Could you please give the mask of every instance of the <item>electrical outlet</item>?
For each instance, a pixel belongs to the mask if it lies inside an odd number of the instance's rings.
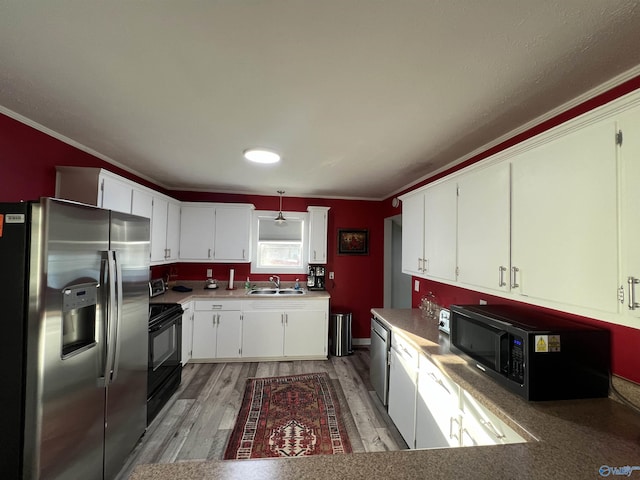
[[[329,272],[329,279],[332,279],[333,281],[334,277],[334,272]]]
[[[479,302],[480,305],[486,305],[487,303],[487,301],[483,299],[480,299]]]
[[[212,269],[208,269],[207,268],[206,273],[207,278],[211,278],[212,276]]]
[[[420,284],[419,280],[415,280],[414,285],[414,291],[419,292],[420,290]]]

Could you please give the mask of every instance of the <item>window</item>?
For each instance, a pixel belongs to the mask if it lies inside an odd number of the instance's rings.
[[[278,225],[274,220],[279,212],[263,211],[255,211],[254,216],[254,223],[256,234],[253,236],[254,240],[252,265],[251,273],[295,273],[304,274],[307,261],[308,241],[305,228],[307,223],[308,214],[301,212],[283,212],[287,222]]]

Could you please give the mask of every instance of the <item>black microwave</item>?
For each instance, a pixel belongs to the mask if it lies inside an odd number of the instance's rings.
[[[608,330],[572,321],[547,313],[534,311],[511,305],[451,305],[450,310],[450,347],[452,352],[462,355],[470,363],[516,394],[533,401],[603,397],[608,396],[610,376],[610,335]]]

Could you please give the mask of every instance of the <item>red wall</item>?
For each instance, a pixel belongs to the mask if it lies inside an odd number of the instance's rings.
[[[308,205],[330,206],[328,225],[328,258],[327,271],[335,271],[335,281],[327,281],[327,288],[331,295],[331,312],[351,312],[353,316],[353,337],[369,337],[369,308],[382,305],[383,290],[382,283],[383,257],[383,218],[380,214],[379,202],[315,199],[283,197],[283,209],[290,211],[306,211]],[[276,196],[239,195],[191,192],[168,192],[104,161],[8,117],[0,114],[0,201],[8,202],[35,199],[41,196],[53,196],[55,189],[55,166],[62,165],[101,167],[184,201],[210,201],[252,203],[260,210],[278,210],[280,199]],[[181,280],[205,280],[207,268],[212,268],[217,279],[228,280],[229,268],[235,268],[235,280],[242,281],[250,274],[248,264],[180,264],[172,265],[171,270]],[[369,229],[369,256],[346,256],[337,254],[337,228]],[[164,276],[170,268],[165,266],[152,268],[152,275]],[[251,275],[252,281],[268,280],[268,275]],[[293,281],[303,275],[283,275],[281,279]]]
[[[34,129],[7,116],[0,114],[0,201],[9,202],[24,200],[33,200],[43,196],[53,196],[55,192],[55,166],[73,166],[98,167],[104,168],[149,187],[162,191],[159,187],[153,185],[143,179],[139,178],[100,159]]]

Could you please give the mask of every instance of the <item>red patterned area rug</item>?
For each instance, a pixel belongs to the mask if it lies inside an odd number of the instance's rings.
[[[228,459],[240,459],[278,457],[296,457],[323,454],[351,453],[352,449],[340,412],[340,408],[331,381],[326,373],[313,373],[300,375],[264,378],[251,378],[247,380],[242,405],[223,458]]]

